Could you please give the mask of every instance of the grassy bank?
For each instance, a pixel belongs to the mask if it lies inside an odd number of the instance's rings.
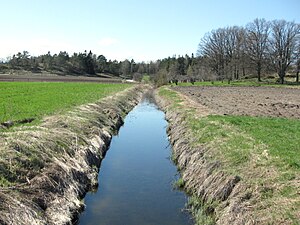
[[[172,102],[170,110],[178,112],[184,116],[188,134],[194,140],[190,144],[192,148],[209,149],[204,155],[205,160],[213,162],[216,161],[220,162],[221,170],[229,176],[236,176],[240,177],[242,184],[247,191],[244,195],[246,200],[252,209],[252,214],[255,218],[259,218],[262,224],[276,224],[279,222],[285,224],[298,224],[300,207],[299,186],[300,158],[300,121],[291,119],[241,116],[220,116],[212,115],[203,117],[199,116],[196,110],[185,103],[176,92],[170,90],[162,87],[159,92],[160,95]],[[196,193],[191,199],[190,203],[199,225],[206,221],[213,224],[214,216],[207,219],[203,219],[203,210],[196,209],[201,205],[208,206],[202,203],[202,199],[197,199]],[[220,207],[221,203],[213,202],[214,208]]]
[[[69,155],[73,155],[79,144],[84,144],[83,140],[91,128],[113,127],[106,131],[114,130],[113,120],[117,125],[120,121],[120,117],[115,113],[122,109],[125,113],[128,106],[132,107],[133,102],[126,102],[135,91],[139,94],[140,90],[136,85],[135,90],[129,88],[133,85],[123,84],[104,84],[82,83],[0,83],[1,122],[10,120],[15,122],[11,130],[0,126],[0,187],[4,187],[26,182],[26,179],[31,179],[37,174],[51,161],[56,157],[60,157],[67,152]],[[119,97],[114,96],[114,101],[111,99],[103,100],[105,96],[110,96],[117,92],[120,92],[127,88],[130,89]],[[20,126],[20,121],[28,118],[34,118],[34,122],[26,124],[29,126]]]
[[[0,82],[0,123],[8,121],[21,121],[25,119],[32,118],[36,121],[47,115],[64,112],[75,106],[96,101],[104,97],[125,89],[131,86],[130,84],[125,84],[79,83],[56,83],[34,82]]]
[[[83,207],[82,196],[98,184],[97,180],[98,169],[108,147],[113,134],[119,129],[123,122],[123,118],[140,100],[143,94],[149,87],[138,85],[90,104],[84,104],[65,112],[46,117],[38,124],[27,126],[21,126],[14,128],[8,132],[0,132],[0,224],[72,224],[72,220],[76,218]]]

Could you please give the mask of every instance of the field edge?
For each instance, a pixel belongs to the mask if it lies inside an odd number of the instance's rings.
[[[177,165],[181,175],[180,185],[191,196],[188,204],[198,224],[235,224],[256,223],[263,224],[274,223],[297,224],[296,220],[300,219],[297,191],[297,185],[293,186],[298,177],[294,174],[292,179],[288,181],[291,177],[284,180],[289,182],[293,188],[281,182],[280,198],[276,198],[277,188],[274,184],[281,178],[281,174],[273,163],[272,158],[268,151],[268,146],[258,142],[246,133],[227,123],[222,123],[209,117],[210,113],[206,108],[196,108],[179,93],[165,86],[156,91],[156,99],[160,106],[166,113],[166,117],[169,123],[168,133],[173,147],[173,153],[172,158]],[[249,149],[254,160],[249,160],[248,152],[237,152],[227,148],[239,146],[244,141],[248,144],[245,148]],[[198,128],[205,126],[206,136],[198,132],[204,131]],[[285,196],[287,191],[292,191],[290,196]],[[236,136],[243,141],[237,142]],[[220,140],[214,138],[215,133]],[[233,164],[240,165],[235,168]],[[280,207],[286,207],[283,211]]]
[[[83,105],[63,115],[50,116],[39,125],[34,127],[20,127],[18,131],[1,133],[1,152],[6,154],[1,154],[1,172],[6,180],[13,179],[17,181],[0,188],[1,211],[0,216],[0,224],[70,224],[78,215],[84,206],[81,200],[86,192],[97,185],[97,179],[98,169],[108,147],[112,136],[120,127],[126,114],[140,101],[142,94],[149,90],[150,86],[139,85],[105,98],[96,103]]]

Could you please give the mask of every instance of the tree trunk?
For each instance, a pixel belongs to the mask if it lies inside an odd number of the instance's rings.
[[[257,72],[258,78],[258,82],[261,82],[261,71],[259,69]]]
[[[258,82],[261,82],[261,64],[259,61],[257,64],[257,74]]]
[[[285,72],[282,70],[279,71],[280,83],[283,84],[284,84]]]
[[[300,64],[300,60],[298,60],[297,66],[296,79],[296,83],[299,83],[299,78]]]

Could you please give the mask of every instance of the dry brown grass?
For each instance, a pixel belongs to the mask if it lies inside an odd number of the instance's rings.
[[[116,95],[106,98],[93,104],[84,105],[62,115],[56,115],[45,118],[39,126],[29,126],[17,127],[7,132],[0,132],[0,174],[1,180],[0,195],[1,203],[0,224],[64,224],[69,223],[82,207],[80,200],[88,190],[97,184],[97,172],[112,135],[123,123],[123,117],[139,100],[142,94],[148,87],[135,86]]]
[[[180,170],[185,189],[192,195],[197,196],[197,200],[193,197],[193,201],[205,209],[210,208],[208,213],[217,224],[296,224],[299,220],[300,199],[299,192],[295,197],[295,190],[300,190],[299,175],[290,180],[282,179],[283,173],[276,165],[276,158],[270,152],[269,146],[257,140],[246,132],[231,124],[216,120],[210,120],[207,116],[212,111],[179,94],[163,89],[160,94],[164,97],[159,99],[161,105],[166,111],[170,126],[169,131],[174,153],[173,158],[176,162]],[[289,196],[289,190],[293,193],[293,197]],[[211,219],[207,219],[205,223],[211,223]],[[202,223],[204,219],[198,218]],[[195,214],[200,210],[196,209]]]

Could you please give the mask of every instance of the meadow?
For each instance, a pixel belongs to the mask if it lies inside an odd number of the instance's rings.
[[[118,84],[96,83],[83,83],[43,82],[0,82],[0,123],[11,121],[17,124],[22,120],[33,119],[35,123],[45,116],[51,115],[57,113],[63,113],[71,109],[76,106],[83,104],[95,102],[104,97],[123,90],[132,86],[131,84]]]
[[[281,217],[286,222],[296,223],[298,213],[300,208],[299,201],[299,183],[298,183],[300,167],[300,120],[298,119],[259,116],[237,115],[217,115],[199,116],[199,112],[189,104],[183,101],[178,92],[165,88],[161,88],[159,92],[160,95],[172,102],[171,110],[184,114],[185,122],[189,135],[193,137],[193,146],[196,148],[202,148],[209,149],[209,154],[205,155],[206,160],[221,161],[222,169],[227,175],[238,175],[244,184],[249,186],[249,193],[254,196],[251,202],[256,210],[257,215],[261,216],[262,209],[269,209],[268,213],[275,221]],[[201,198],[196,200],[201,202]]]

